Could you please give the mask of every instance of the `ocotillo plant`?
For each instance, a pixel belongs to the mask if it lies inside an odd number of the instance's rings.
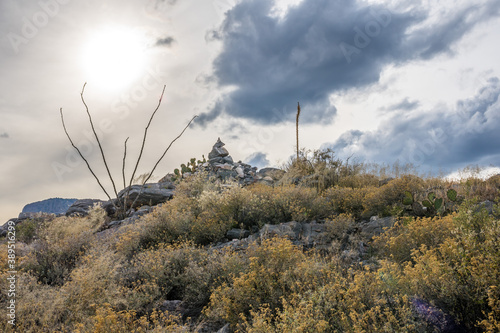
[[[300,103],[298,102],[296,118],[296,145],[297,163],[299,160],[299,149],[300,151],[299,144],[299,119],[301,110],[300,107]]]
[[[99,178],[95,173],[89,163],[80,150],[74,143],[67,131],[62,108],[60,108],[60,113],[63,129],[73,148],[78,152],[79,156],[83,159],[92,175],[93,175],[97,182],[112,204],[115,209],[118,218],[122,218],[126,217],[130,190],[143,153],[147,136],[148,130],[152,122],[154,117],[160,106],[162,101],[166,86],[164,86],[156,108],[153,112],[145,129],[140,152],[138,157],[125,194],[122,200],[119,198],[115,183],[107,163],[105,154],[98,136],[95,130],[91,114],[84,98],[85,83],[80,94],[87,113],[91,128],[99,148],[103,162],[109,178],[112,184],[116,200],[113,200],[102,184]],[[146,183],[150,178],[158,165],[164,157],[174,142],[180,138],[197,116],[195,115],[188,123],[178,136],[172,140],[161,156],[154,165],[148,176],[143,179],[139,193],[130,206],[133,208],[143,190]],[[122,168],[123,186],[126,187],[125,167],[126,163],[127,147],[127,142],[129,138],[126,138],[124,145],[124,150]]]

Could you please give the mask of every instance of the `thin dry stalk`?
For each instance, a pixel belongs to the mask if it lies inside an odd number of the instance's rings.
[[[83,94],[87,83],[85,83],[83,87],[80,96],[81,94],[81,99],[86,109],[86,113],[87,113],[92,130],[98,144],[105,167],[112,184],[115,195],[118,197],[118,194],[115,183],[112,176],[107,163],[104,152],[96,131],[95,130],[91,115],[89,111],[89,109],[85,101]]]
[[[299,160],[299,123],[299,118],[301,110],[300,107],[300,103],[298,102],[296,120],[296,145],[297,163]]]
[[[113,204],[116,207],[110,196],[102,184],[99,179],[90,166],[90,165],[87,160],[83,155],[80,150],[74,143],[66,129],[63,113],[63,109],[61,107],[60,110],[61,119],[64,131],[74,149],[76,150],[82,159],[83,159],[92,175],[93,175],[97,182],[108,198]]]
[[[191,124],[198,116],[196,114],[189,122],[178,136],[172,140],[161,156],[155,164],[148,176],[144,180],[141,186],[140,192],[139,193],[136,198],[132,204],[132,208],[134,206],[143,190],[144,186],[153,174],[153,173],[158,165],[171,147],[173,143],[179,139],[184,133],[186,130]]]

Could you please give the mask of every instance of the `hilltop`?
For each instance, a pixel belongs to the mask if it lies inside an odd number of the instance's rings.
[[[500,175],[484,180],[474,177],[454,181],[422,176],[409,167],[396,166],[390,170],[338,159],[331,150],[303,153],[279,169],[267,168],[260,170],[232,158],[219,139],[206,159],[193,159],[157,182],[120,191],[119,196],[129,195],[126,216],[119,215],[112,202],[88,199],[75,201],[63,216],[41,215],[9,221],[15,226],[17,284],[15,319],[19,331],[106,332],[494,332],[500,328],[500,251],[498,247]],[[12,268],[7,266],[7,237],[0,246],[3,258],[0,283],[3,291],[1,301],[4,317],[9,301],[7,279]],[[3,320],[2,329],[8,333],[12,328]]]

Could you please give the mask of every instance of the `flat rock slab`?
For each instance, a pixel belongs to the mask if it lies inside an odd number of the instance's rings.
[[[141,185],[132,185],[129,192],[128,205],[132,204],[138,197],[137,200],[132,208],[140,207],[145,205],[152,206],[165,202],[169,200],[173,197],[174,191],[173,189],[169,188],[171,186],[162,186],[163,183],[150,183],[144,185],[141,191]],[[126,195],[128,187],[118,193],[118,197],[122,202]]]

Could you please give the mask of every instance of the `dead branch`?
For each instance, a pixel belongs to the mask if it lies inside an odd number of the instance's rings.
[[[113,204],[114,205],[116,209],[116,207],[110,196],[102,184],[99,179],[90,166],[90,165],[87,160],[83,155],[80,150],[74,143],[66,129],[63,113],[63,109],[61,107],[60,110],[61,119],[64,131],[74,149],[76,150],[82,159],[83,159],[92,175],[93,175],[97,182],[108,198]]]
[[[88,107],[83,96],[86,84],[86,82],[83,87],[80,96],[81,94],[81,99],[86,109],[87,114],[91,125],[92,131],[95,137],[99,147],[104,164],[107,172],[112,184],[116,197],[118,197],[117,189],[116,188],[115,183],[112,176],[107,163],[104,152],[97,134],[95,130],[90,112]]]
[[[196,114],[189,122],[178,136],[172,140],[159,159],[154,166],[149,174],[149,175],[142,183],[140,191],[138,195],[132,204],[132,208],[134,206],[143,190],[144,186],[153,174],[153,173],[158,165],[164,157],[174,142],[176,141],[183,135],[186,130],[191,124],[198,116]]]
[[[153,119],[161,104],[166,87],[166,85],[164,85],[162,93],[159,99],[158,104],[156,108],[153,112],[145,129],[143,139],[139,156],[130,179],[129,186],[131,186],[136,172],[143,153],[144,148],[148,130],[151,123]]]
[[[127,142],[129,139],[129,137],[128,136],[124,143],[124,153],[122,165],[122,172],[123,184],[123,188],[127,187],[126,186],[125,168],[126,161],[127,147]]]

